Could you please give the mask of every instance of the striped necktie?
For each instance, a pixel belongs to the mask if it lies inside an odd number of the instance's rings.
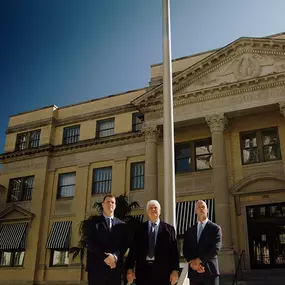
[[[203,230],[203,223],[200,222],[199,225],[197,235],[197,241],[198,243]]]

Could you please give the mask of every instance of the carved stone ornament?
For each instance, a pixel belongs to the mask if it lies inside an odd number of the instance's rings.
[[[210,115],[205,117],[205,119],[208,125],[209,126],[212,133],[218,131],[224,131],[226,127],[228,122],[226,117],[225,117],[224,113],[219,113],[221,114],[216,114]]]
[[[279,105],[280,111],[281,113],[284,117],[285,119],[285,100],[284,102],[280,102]]]
[[[158,125],[148,124],[144,124],[142,130],[145,136],[145,139],[148,140],[150,139],[157,140],[159,139],[161,135],[161,130],[156,126]]]

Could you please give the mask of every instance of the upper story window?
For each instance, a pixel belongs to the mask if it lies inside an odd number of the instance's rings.
[[[212,169],[212,147],[211,138],[202,140],[189,142],[180,143],[175,145],[175,165],[176,173],[190,172],[208,169]]]
[[[144,185],[145,167],[145,162],[138,162],[136,163],[132,163],[131,166],[131,190],[133,190],[144,189]]]
[[[34,186],[34,176],[30,176],[28,177],[24,177],[20,178],[10,179],[9,185],[8,202],[28,201],[32,199],[32,194]]]
[[[140,113],[135,113],[134,115],[133,113],[132,124],[132,131],[134,131],[134,132],[142,130],[142,128],[144,120],[144,115]]]
[[[34,130],[36,131],[25,132],[27,133],[22,133],[17,135],[16,144],[16,150],[21,150],[33,148],[38,148],[40,144],[40,135],[41,131],[39,130]]]
[[[63,133],[63,144],[71,144],[79,142],[80,138],[80,125],[75,125],[77,126],[66,127],[64,128]]]
[[[241,146],[242,158],[243,164],[250,164],[269,161],[276,160],[281,160],[281,154],[279,140],[278,129],[276,128],[267,129],[257,130],[246,132],[240,134],[241,140]]]
[[[74,197],[75,186],[76,174],[75,172],[71,173],[67,173],[61,174],[59,175],[58,186],[58,190],[57,197],[58,199],[63,198],[69,198]]]
[[[92,193],[93,195],[100,194],[106,194],[111,193],[112,181],[112,167],[106,167],[102,168],[98,168],[94,169],[93,174],[93,184]]]
[[[114,128],[115,122],[114,118],[110,118],[112,119],[109,119],[97,121],[97,137],[99,138],[108,137],[114,135]]]

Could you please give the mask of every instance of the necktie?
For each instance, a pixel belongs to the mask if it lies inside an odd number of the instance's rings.
[[[107,218],[108,224],[108,229],[111,230],[112,228],[112,219],[111,218]]]
[[[149,235],[149,243],[148,252],[147,256],[150,258],[153,258],[154,257],[155,249],[155,228],[156,224],[155,223],[151,223],[151,229]]]
[[[197,242],[199,242],[200,237],[203,230],[203,224],[200,222],[199,224],[197,236]]]

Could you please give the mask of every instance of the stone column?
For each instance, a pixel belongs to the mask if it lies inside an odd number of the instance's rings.
[[[154,199],[158,199],[158,181],[157,146],[157,140],[159,136],[159,132],[157,128],[157,126],[151,125],[145,125],[144,124],[143,131],[145,135],[145,192],[146,194],[145,199],[146,203],[149,200]]]
[[[212,136],[212,149],[213,155],[212,159],[213,169],[213,176],[215,200],[215,210],[216,222],[221,226],[223,235],[222,247],[222,251],[220,255],[221,267],[220,265],[221,272],[229,274],[234,273],[234,260],[232,243],[231,224],[230,198],[230,194],[228,182],[227,166],[226,155],[225,143],[224,138],[224,131],[227,124],[227,120],[224,114],[215,114],[206,117],[206,121],[211,130]]]
[[[281,122],[278,127],[279,137],[279,141],[282,142],[285,140],[285,120],[282,120],[281,118]],[[281,143],[280,144],[281,153],[283,160],[283,167],[285,170],[285,145]],[[280,112],[284,117],[285,119],[285,101],[279,103]]]

